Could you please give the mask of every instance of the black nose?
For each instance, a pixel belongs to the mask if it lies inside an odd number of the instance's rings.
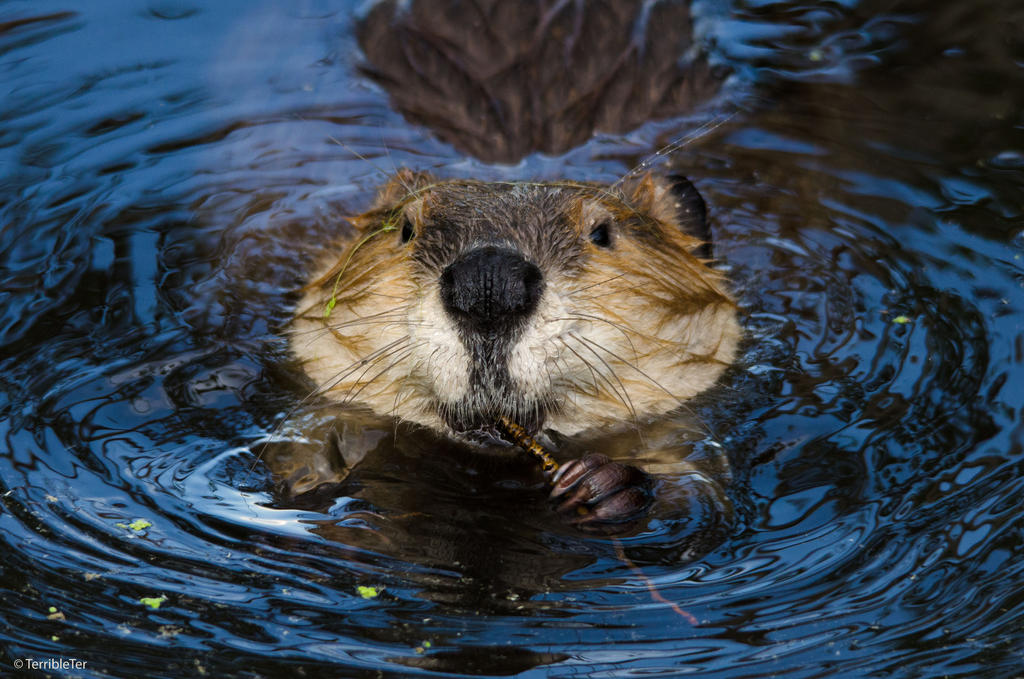
[[[514,250],[486,245],[464,253],[444,270],[440,279],[442,300],[448,312],[459,321],[479,332],[495,332],[507,328],[533,312],[543,291],[543,277],[539,268]]]

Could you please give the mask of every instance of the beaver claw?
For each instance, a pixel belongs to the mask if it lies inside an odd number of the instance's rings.
[[[641,518],[653,501],[651,477],[638,468],[613,462],[606,456],[598,454],[588,454],[562,466],[553,479],[553,488],[549,497],[557,502],[556,512],[573,516],[569,521],[581,530],[607,534],[625,531],[637,520]]]

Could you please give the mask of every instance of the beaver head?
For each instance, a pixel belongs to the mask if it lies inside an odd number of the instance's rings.
[[[583,183],[440,181],[428,175],[402,171],[381,190],[371,210],[353,220],[357,235],[341,244],[306,290],[291,328],[291,346],[324,396],[472,439],[488,432],[502,415],[532,431],[551,429],[568,434],[668,412],[711,385],[734,357],[739,334],[735,306],[718,274],[695,255],[703,243],[686,231],[702,227],[703,206],[692,186],[681,177],[662,179],[648,175],[611,186]]]

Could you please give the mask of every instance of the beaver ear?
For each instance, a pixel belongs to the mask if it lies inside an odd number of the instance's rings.
[[[674,198],[673,206],[676,211],[678,221],[684,230],[702,241],[702,245],[694,252],[699,258],[712,259],[711,233],[707,218],[707,211],[705,202],[695,186],[685,176],[678,174],[670,174],[667,178],[671,188],[671,193]]]
[[[631,204],[636,209],[664,223],[675,225],[688,234],[701,241],[701,245],[693,251],[698,257],[711,258],[710,231],[707,223],[705,203],[694,185],[684,176],[677,174],[660,177],[647,173],[625,184],[624,188]]]
[[[423,189],[437,182],[436,178],[431,174],[426,172],[415,172],[406,168],[402,168],[397,171],[379,191],[374,201],[373,209],[386,208],[397,204],[418,193]]]

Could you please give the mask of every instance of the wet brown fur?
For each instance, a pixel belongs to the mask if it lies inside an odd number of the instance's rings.
[[[366,405],[376,412],[447,431],[452,417],[469,412],[530,422],[567,434],[636,421],[671,411],[711,385],[733,359],[740,333],[733,303],[722,276],[694,255],[702,241],[688,234],[676,198],[665,181],[647,174],[613,187],[583,183],[440,181],[428,175],[402,171],[383,187],[370,210],[351,220],[358,233],[332,250],[315,278],[307,285],[291,329],[292,347],[324,397],[336,402]],[[547,287],[533,318],[507,352],[511,386],[484,390],[470,385],[471,360],[438,299],[439,273],[461,252],[479,242],[496,240],[517,248],[543,271]],[[589,231],[602,222],[611,225],[612,247],[602,248],[588,240]],[[415,232],[409,244],[400,239],[407,220]]]

